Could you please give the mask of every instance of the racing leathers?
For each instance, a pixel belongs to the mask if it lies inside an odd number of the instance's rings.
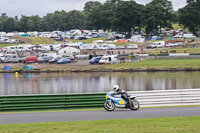
[[[121,95],[121,99],[122,98],[126,101],[128,102],[128,94],[126,93],[127,92],[122,89],[120,88],[114,93],[118,95],[120,94]]]

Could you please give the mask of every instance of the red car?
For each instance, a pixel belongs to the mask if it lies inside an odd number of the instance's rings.
[[[33,56],[31,57],[26,57],[24,61],[24,63],[34,63],[38,61],[37,56]]]

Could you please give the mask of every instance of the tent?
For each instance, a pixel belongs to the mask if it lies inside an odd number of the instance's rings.
[[[37,68],[36,67],[32,65],[26,65],[25,67],[24,65],[24,70],[26,71],[29,70]]]
[[[124,39],[121,39],[117,40],[117,42],[126,42],[126,40]]]
[[[74,53],[79,54],[80,52],[80,50],[76,48],[72,47],[65,47],[63,48],[58,50],[58,54],[61,55],[72,55]]]
[[[28,37],[29,35],[25,33],[26,34],[21,34],[22,37]]]
[[[163,38],[158,36],[154,36],[150,39],[153,40],[163,40]]]
[[[4,65],[3,70],[11,70],[11,66],[5,66]]]

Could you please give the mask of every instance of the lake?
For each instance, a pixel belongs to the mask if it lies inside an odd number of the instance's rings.
[[[122,72],[116,73],[110,72],[98,72],[96,73],[40,73],[42,74],[30,73],[20,74],[17,76],[14,74],[5,73],[0,75],[0,95],[15,95],[38,94],[58,94],[81,93],[105,92],[112,91],[112,86],[118,83],[120,87],[127,91],[139,91],[162,90],[186,89],[200,88],[200,72],[132,72],[126,73],[128,72]]]

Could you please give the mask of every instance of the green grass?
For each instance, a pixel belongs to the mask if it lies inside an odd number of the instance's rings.
[[[30,39],[30,43],[35,45],[36,44],[54,44],[56,41],[50,38],[42,37],[27,37]]]
[[[0,47],[6,47],[11,46],[20,45],[22,44],[17,43],[11,44],[5,43],[7,44],[2,43],[1,45],[0,43]]]
[[[186,53],[184,52],[189,53],[200,53],[200,47],[198,48],[193,48],[190,46],[186,47],[181,47],[171,48],[161,49],[157,49],[153,51],[146,52],[146,54],[160,54],[160,51],[164,51],[168,50],[168,52],[169,54],[170,50],[176,50],[176,53]]]
[[[177,24],[172,24],[172,28],[173,26],[174,30],[183,29],[185,30],[185,32],[189,32],[189,29],[187,28],[184,29],[185,28],[181,25]]]
[[[156,59],[153,59],[149,60],[145,60],[141,62],[132,62],[128,63],[114,64],[106,66],[101,66],[108,69],[119,69],[123,68],[123,69],[140,68],[159,68],[157,69],[162,68],[200,68],[200,59],[160,59],[154,60]]]
[[[158,118],[136,119],[131,119],[111,120],[107,120],[85,121],[63,122],[61,122],[41,123],[25,124],[10,124],[0,125],[0,133],[199,133],[200,129],[200,117],[175,117],[173,118]]]
[[[39,44],[54,44],[58,42],[56,41],[54,41],[54,40],[50,38],[40,37],[11,37],[17,39],[23,40],[26,42],[24,44],[20,43],[8,44],[9,43],[4,44],[0,44],[0,47],[4,47],[17,45],[32,44],[34,45]]]
[[[90,38],[92,39],[82,40],[77,40],[69,39],[70,42],[74,43],[78,42],[82,42],[86,44],[92,44],[94,41],[99,40],[103,40],[105,43],[106,39],[107,38]],[[133,42],[114,42],[112,43],[107,43],[110,44],[114,44],[118,46],[127,46],[129,44],[133,44]],[[139,44],[141,43],[134,42],[134,44]]]
[[[88,44],[90,44],[94,42],[92,41],[101,40],[105,41],[107,39],[105,38],[91,38],[89,39],[83,40],[79,40],[67,39],[71,42],[74,43],[78,42],[82,42]]]
[[[175,29],[173,30],[183,29],[183,27],[178,24],[174,24],[171,26]]]
[[[105,110],[103,107],[101,108],[85,109],[77,109],[61,110],[53,110],[37,111],[18,111],[14,112],[12,111],[4,112],[0,112],[0,114],[14,114],[27,113],[25,114],[32,113],[38,113],[53,112],[65,112],[80,111],[94,111]],[[163,106],[147,107],[140,107],[140,109],[144,109],[157,108],[172,108],[187,107],[200,107],[200,105],[179,105],[177,106]],[[121,110],[123,109],[119,109],[117,108],[114,110]],[[129,109],[124,109],[127,110]],[[179,74],[178,76],[180,76]]]

